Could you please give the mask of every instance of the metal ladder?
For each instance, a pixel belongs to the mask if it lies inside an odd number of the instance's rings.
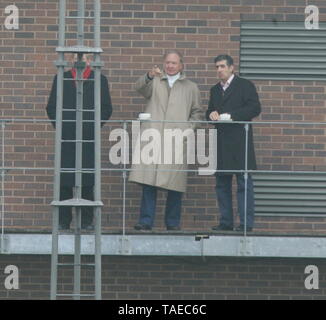
[[[91,17],[85,17],[85,0],[78,0],[78,13],[76,17],[66,17],[66,0],[60,0],[59,5],[59,38],[57,50],[58,58],[56,65],[58,70],[57,77],[57,94],[56,117],[55,150],[54,185],[52,207],[53,218],[52,227],[51,283],[50,296],[52,301],[60,297],[71,297],[78,300],[82,297],[93,297],[99,301],[101,298],[101,208],[103,204],[101,200],[101,138],[100,134],[101,122],[101,70],[102,64],[100,58],[100,53],[104,51],[100,47],[100,0],[94,0],[94,43],[94,47],[90,47],[84,46],[84,20]],[[61,167],[62,118],[64,69],[68,64],[64,59],[64,53],[76,53],[79,59],[75,65],[77,71],[76,84],[76,137],[75,168],[73,171],[75,174],[75,185],[73,198],[68,200],[60,201],[60,178],[61,172],[65,172]],[[94,54],[94,60],[91,64],[94,71],[94,122],[95,166],[93,171],[94,175],[94,201],[82,199],[81,189],[82,185],[82,173],[85,172],[82,168],[82,152],[83,98],[83,77],[82,77],[84,65],[81,58],[85,54]],[[74,208],[76,213],[75,220],[76,224],[74,236],[74,263],[58,263],[59,247],[59,208],[63,206],[70,206]],[[81,208],[86,206],[93,207],[95,223],[94,241],[95,245],[94,252],[94,263],[81,264],[81,259]],[[58,266],[73,266],[74,270],[74,284],[73,293],[58,293]],[[81,266],[94,267],[95,275],[95,294],[81,294]],[[67,18],[72,18],[77,20],[77,46],[66,47],[65,35],[66,22]]]

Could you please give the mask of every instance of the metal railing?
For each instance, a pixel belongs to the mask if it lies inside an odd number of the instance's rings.
[[[25,172],[32,171],[46,171],[55,169],[51,166],[44,167],[18,166],[14,166],[6,165],[6,154],[8,154],[7,148],[12,146],[7,144],[6,133],[11,124],[46,124],[51,122],[46,119],[22,119],[0,119],[1,127],[1,197],[1,253],[3,246],[6,226],[5,219],[6,204],[5,183],[6,177],[10,176],[12,171],[21,171]],[[248,170],[248,129],[250,125],[256,126],[291,126],[297,128],[301,126],[310,128],[323,127],[319,133],[322,137],[325,132],[326,126],[326,122],[303,122],[275,121],[253,121],[249,122],[227,121],[221,121],[218,123],[232,125],[239,124],[243,125],[245,132],[246,145],[245,152],[245,166],[243,170],[218,170],[215,172],[231,173],[239,173],[244,174],[245,180],[245,192],[247,192],[247,182],[248,174],[255,173],[261,174],[268,173],[278,174],[280,173],[293,174],[311,174],[315,175],[322,174],[326,174],[325,170]],[[126,158],[128,153],[124,152],[124,161],[117,166],[111,166],[102,168],[102,173],[107,172],[121,172],[123,181],[122,190],[122,235],[126,235],[126,212],[127,208],[126,203],[127,173],[133,170],[130,166]],[[115,125],[119,127],[110,126],[110,133],[114,128],[123,130],[124,135],[127,135],[132,124],[143,122],[136,120],[109,120],[104,122],[108,124],[103,128],[108,128],[109,125]],[[143,120],[147,123],[165,123],[174,124],[173,127],[178,128],[178,124],[188,124],[191,122],[177,121],[165,121]],[[200,130],[205,126],[210,125],[217,123],[212,121],[194,121],[190,123],[197,125]],[[198,168],[192,169],[173,169],[172,171],[181,172],[198,173]],[[130,150],[130,145],[126,136],[123,137],[123,151]],[[74,168],[65,168],[63,172],[74,172]],[[93,172],[91,168],[84,168],[81,172]],[[44,137],[40,140],[51,141],[52,137]],[[244,236],[247,236],[246,227],[246,211],[245,213],[245,227]],[[205,155],[207,150],[206,145],[203,149]],[[320,167],[326,166],[325,160]],[[107,145],[103,144],[101,148],[107,148]],[[157,169],[157,171],[167,171],[164,169]],[[108,146],[112,142],[109,138]],[[247,194],[245,194],[245,201],[247,201]],[[325,147],[319,150],[326,151]],[[245,203],[245,211],[247,208],[247,203]],[[264,148],[256,148],[256,151]],[[314,154],[311,158],[317,158]],[[205,137],[207,137],[207,133],[205,130]],[[93,122],[91,120],[83,122]],[[296,136],[294,133],[290,135]],[[26,142],[29,138],[25,138]],[[326,144],[321,142],[319,144]],[[148,169],[142,169],[145,171]],[[66,121],[71,122],[71,120]]]

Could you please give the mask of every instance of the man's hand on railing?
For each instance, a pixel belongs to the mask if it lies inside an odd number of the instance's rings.
[[[218,121],[220,117],[219,113],[216,111],[212,111],[214,112],[210,113],[209,118],[213,121]]]
[[[224,121],[228,121],[232,120],[230,114],[226,113],[220,114],[216,111],[212,111],[214,112],[210,113],[209,118],[213,121],[217,121],[219,120]]]

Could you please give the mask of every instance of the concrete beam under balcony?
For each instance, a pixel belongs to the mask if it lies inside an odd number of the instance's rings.
[[[156,256],[214,256],[237,257],[273,257],[277,258],[281,257],[294,258],[326,258],[326,237],[259,236],[227,235],[183,234],[179,235],[173,234],[169,235],[165,234],[136,234],[128,235],[106,234],[102,236],[102,255]],[[51,254],[51,248],[52,238],[51,234],[21,234],[13,233],[11,234],[5,234],[1,244],[2,254],[26,254],[47,255]],[[74,234],[64,234],[59,236],[59,254],[72,255],[74,248]],[[94,235],[82,235],[82,254],[90,255],[94,253]]]

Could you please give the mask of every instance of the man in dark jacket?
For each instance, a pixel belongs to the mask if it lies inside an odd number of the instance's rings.
[[[233,230],[232,189],[232,179],[233,175],[232,170],[245,170],[246,140],[245,124],[228,124],[225,121],[251,121],[255,117],[259,115],[261,111],[261,107],[256,89],[253,83],[234,74],[234,65],[232,57],[225,55],[219,55],[214,60],[220,82],[211,88],[210,93],[209,105],[206,114],[207,121],[216,121],[217,137],[217,170],[229,170],[226,172],[216,172],[216,192],[221,216],[219,225],[212,228],[214,230]],[[237,191],[238,209],[240,217],[240,224],[235,230],[243,232],[245,224],[245,174],[239,172],[235,172],[237,180]],[[251,232],[254,222],[254,195],[252,179],[250,174],[247,175],[247,211],[246,230]],[[250,124],[248,134],[247,170],[256,170],[256,162],[254,149],[252,128]],[[224,123],[217,123],[222,120]]]
[[[72,69],[64,73],[64,79],[72,79],[70,80],[64,80],[63,91],[63,111],[62,120],[72,120],[68,122],[63,121],[62,126],[62,140],[71,140],[68,142],[62,142],[61,147],[61,168],[70,169],[75,168],[76,143],[70,141],[76,139],[76,83],[74,79],[76,79],[76,71],[73,67]],[[90,67],[90,60],[85,54],[83,57],[86,67],[83,72],[83,79],[85,79],[83,86],[83,120],[94,120],[94,72]],[[94,122],[83,122],[83,141],[90,140],[90,142],[82,142],[82,169],[94,169]],[[110,118],[112,111],[111,99],[107,79],[104,75],[101,75],[101,119],[106,120]],[[68,173],[61,173],[60,180],[60,200],[64,200],[73,198],[73,188],[75,185],[75,173]],[[94,173],[82,173],[82,199],[93,200]],[[53,83],[46,110],[49,118],[55,128],[56,109],[57,75],[55,77]],[[59,212],[59,226],[60,230],[69,229],[72,218],[72,207],[60,207]],[[93,207],[82,207],[82,229],[91,229],[93,218]],[[72,56],[72,60],[76,60],[76,56]]]

